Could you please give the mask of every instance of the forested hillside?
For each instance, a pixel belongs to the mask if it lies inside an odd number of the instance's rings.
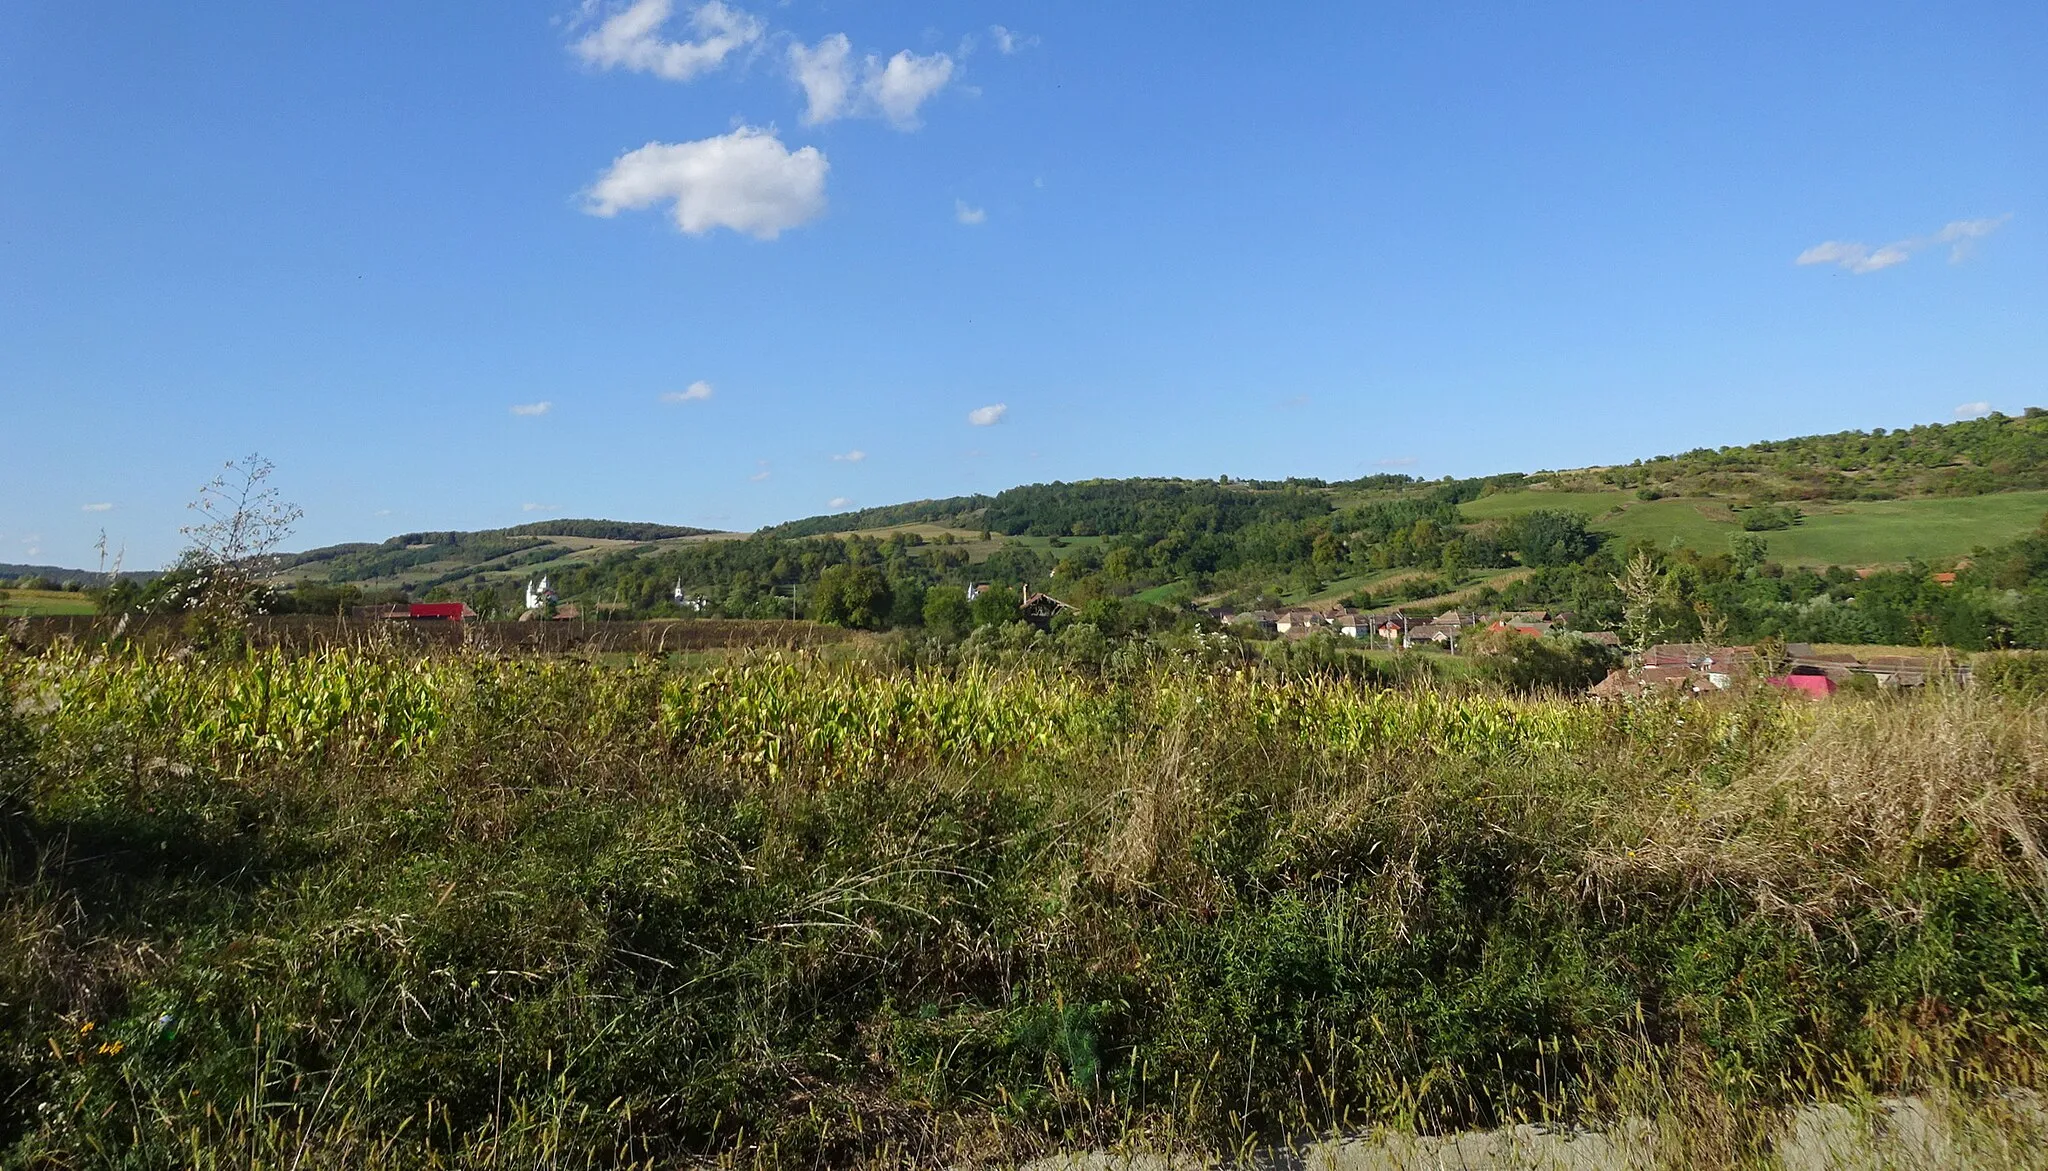
[[[745,537],[670,526],[586,520],[553,521],[488,532],[414,532],[374,545],[341,545],[292,557],[277,608],[329,612],[375,598],[465,598],[486,614],[514,613],[527,579],[546,572],[560,597],[597,616],[815,617],[852,626],[962,629],[975,623],[965,599],[971,583],[1048,591],[1074,607],[1070,617],[1116,633],[1201,621],[1202,608],[1506,606],[1570,609],[1581,628],[1608,629],[1622,620],[1617,578],[1631,558],[1643,557],[1658,583],[1654,625],[1664,635],[1987,646],[2048,644],[2041,526],[2048,495],[2048,412],[2032,408],[2022,416],[1767,442],[1597,468],[1425,482],[1390,474],[1343,482],[1137,479],[1040,484],[794,521]],[[175,594],[175,582],[127,588],[115,604],[145,608]]]

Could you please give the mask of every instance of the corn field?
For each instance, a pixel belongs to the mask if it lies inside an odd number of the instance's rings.
[[[1294,1135],[1377,1127],[1419,1134],[1529,1120],[1601,1127],[1628,1111],[1678,1120],[1672,1166],[1769,1161],[1768,1118],[1801,1102],[1935,1087],[1965,1103],[2034,1089],[2048,1034],[2048,708],[1956,693],[1808,704],[1761,691],[1622,704],[1406,689],[1181,663],[1113,677],[1037,667],[914,668],[794,652],[752,654],[706,666],[344,648],[214,658],[155,650],[97,651],[65,645],[0,656],[0,1152],[21,1166],[999,1165],[1085,1145],[1213,1155]]]

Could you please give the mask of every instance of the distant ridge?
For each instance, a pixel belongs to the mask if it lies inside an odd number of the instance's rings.
[[[101,586],[113,579],[113,574],[47,565],[0,563],[0,577],[16,579],[24,577],[41,577],[53,582],[75,580],[86,586]],[[142,580],[151,580],[161,575],[159,571],[124,571],[119,576],[123,578]]]

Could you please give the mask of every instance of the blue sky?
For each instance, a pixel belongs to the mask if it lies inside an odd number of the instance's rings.
[[[2048,6],[2039,2],[1197,6],[1046,4],[613,3],[81,4],[28,0],[0,19],[0,560],[91,566],[99,530],[139,568],[175,555],[184,502],[224,459],[260,450],[306,513],[296,545],[584,515],[739,528],[845,507],[1091,476],[1453,474],[1581,465],[1752,439],[1945,419],[2048,402]]]

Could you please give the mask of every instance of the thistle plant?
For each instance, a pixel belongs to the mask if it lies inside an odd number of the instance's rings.
[[[209,644],[237,638],[251,615],[260,612],[264,585],[276,569],[278,548],[291,533],[304,510],[284,500],[270,479],[275,469],[273,462],[255,453],[224,465],[222,472],[201,488],[188,508],[202,518],[180,529],[189,543],[178,565],[192,576],[194,586],[185,599],[196,641]]]

